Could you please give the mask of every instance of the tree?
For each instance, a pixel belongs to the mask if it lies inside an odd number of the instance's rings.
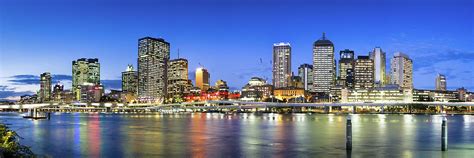
[[[16,132],[9,129],[6,125],[2,124],[0,124],[0,129],[1,140],[0,148],[2,153],[3,151],[3,156],[8,157],[34,157],[34,153],[30,150],[30,148],[26,146],[20,145],[18,141],[20,138]]]

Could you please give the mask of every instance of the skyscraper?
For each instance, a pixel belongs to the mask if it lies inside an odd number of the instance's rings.
[[[309,64],[303,64],[299,66],[298,71],[298,75],[302,80],[304,89],[307,91],[313,91],[313,66]]]
[[[367,56],[358,56],[358,57],[355,63],[354,80],[354,89],[369,89],[374,87],[374,61]]]
[[[167,74],[168,64],[170,56],[170,44],[161,38],[144,37],[144,38],[139,39],[138,44],[138,92],[139,100],[143,101],[163,103],[165,101],[165,97],[167,93]]]
[[[292,74],[291,73],[291,47],[289,43],[285,43],[281,42],[282,43],[277,43],[273,45],[273,84],[275,88],[288,87],[290,83]]]
[[[369,52],[370,60],[371,58],[374,62],[375,80],[374,82],[376,87],[381,87],[387,84],[386,77],[386,53],[382,51],[383,50],[379,47],[376,47],[372,50],[374,51]]]
[[[85,84],[101,85],[100,84],[100,66],[99,62],[97,58],[85,59],[87,58],[82,58],[72,62],[72,88],[75,100],[80,100],[80,87]]]
[[[51,74],[49,72],[45,72],[40,75],[40,90],[39,92],[40,102],[46,102],[51,100],[51,91],[52,85]]]
[[[412,75],[413,69],[413,62],[407,55],[400,52],[396,52],[391,60],[391,83],[399,85],[401,88],[408,89],[413,89],[413,77],[412,79],[413,73]]]
[[[334,84],[336,71],[335,73],[334,47],[333,43],[325,37],[325,33],[324,32],[322,38],[314,42],[313,49],[313,86],[315,92],[322,92],[329,93],[331,88]]]
[[[441,91],[445,91],[447,90],[447,86],[446,79],[445,75],[439,74],[438,74],[435,81],[435,89]]]
[[[175,97],[178,98],[182,97],[190,91],[192,87],[191,81],[188,78],[188,60],[181,58],[176,59],[170,60],[169,64],[168,73],[168,97],[173,98]]]
[[[209,79],[210,81],[210,75],[207,69],[203,68],[197,68],[196,71],[195,77],[196,87],[200,88],[202,91],[206,91],[210,88],[210,84]]]
[[[347,73],[352,73],[354,70],[355,63],[354,56],[354,51],[347,49],[340,51],[339,70],[339,80],[343,80],[341,81],[344,82],[344,86],[350,88],[354,88],[352,87],[353,83],[353,74],[349,74]]]
[[[133,65],[128,65],[125,71],[123,72],[122,73],[122,90],[123,92],[132,94],[136,96],[137,95],[138,87],[138,76],[137,71],[134,70]]]

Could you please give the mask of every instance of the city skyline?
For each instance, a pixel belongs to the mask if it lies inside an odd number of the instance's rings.
[[[210,28],[204,29],[204,33],[197,34],[201,40],[196,40],[191,33],[199,31],[183,27],[174,30],[170,29],[181,23],[172,21],[170,25],[164,25],[162,29],[145,27],[145,28],[127,26],[125,30],[106,30],[103,26],[90,23],[80,26],[89,27],[97,31],[104,31],[106,35],[115,32],[120,37],[105,38],[93,33],[81,36],[76,35],[84,32],[80,30],[68,30],[76,27],[58,29],[59,32],[69,32],[70,38],[66,35],[54,34],[50,25],[58,23],[53,20],[57,18],[50,12],[45,12],[41,19],[45,19],[45,25],[36,24],[36,29],[22,24],[38,22],[24,15],[32,15],[34,11],[22,14],[13,10],[17,4],[6,4],[1,16],[2,33],[0,39],[1,50],[0,75],[0,98],[4,98],[25,92],[39,90],[39,75],[44,72],[51,72],[53,81],[62,80],[67,82],[70,75],[70,61],[82,58],[98,58],[101,62],[101,79],[112,83],[104,83],[107,89],[120,87],[121,72],[129,63],[136,67],[137,39],[147,36],[164,38],[171,43],[171,59],[177,58],[177,48],[181,49],[180,56],[189,60],[190,79],[194,79],[193,74],[200,63],[212,74],[210,84],[220,79],[226,80],[232,89],[240,89],[250,78],[254,76],[267,78],[267,82],[271,82],[271,44],[281,41],[292,43],[292,72],[297,73],[297,68],[302,64],[307,63],[311,64],[312,43],[319,38],[322,32],[326,32],[327,36],[335,45],[334,53],[345,49],[355,50],[355,56],[366,55],[375,47],[380,46],[386,54],[388,64],[394,53],[399,51],[408,54],[413,61],[414,88],[427,88],[434,89],[434,79],[438,73],[445,74],[448,82],[448,89],[455,89],[461,87],[465,87],[470,90],[474,89],[473,73],[473,36],[462,32],[468,32],[472,22],[457,22],[458,19],[472,18],[472,11],[468,10],[461,3],[445,5],[448,9],[446,15],[435,17],[437,13],[426,20],[421,20],[419,25],[414,19],[423,17],[428,15],[419,15],[412,19],[406,15],[394,16],[394,11],[387,13],[393,16],[389,20],[389,24],[404,24],[397,29],[390,27],[385,24],[379,24],[387,30],[363,31],[367,36],[380,39],[371,39],[355,33],[359,29],[352,29],[330,28],[337,22],[310,29],[319,23],[293,19],[294,25],[287,24],[283,26],[267,27],[274,22],[265,21],[251,31],[246,33],[250,26],[244,25],[244,19],[250,15],[240,15],[241,11],[224,12],[234,16],[237,22],[232,22],[225,19],[219,19],[212,28],[223,27],[230,30],[234,29],[241,31],[239,35],[232,33],[221,38],[213,37],[225,30],[218,29],[212,32]],[[414,8],[422,8],[429,13],[435,13],[437,8],[429,5],[425,8],[414,2],[412,8],[409,7],[401,10],[410,12]],[[295,17],[301,16],[305,19],[318,12],[309,12],[307,7],[300,12],[282,16]],[[247,8],[251,11],[257,11],[259,4],[251,7],[237,5],[230,8]],[[299,33],[292,33],[298,24],[307,24]],[[327,2],[322,6],[329,6],[325,9],[341,7]],[[369,16],[358,20],[364,21],[377,20],[377,18]],[[197,14],[205,20],[211,20],[213,16]],[[26,48],[21,45],[28,37],[30,45]],[[438,24],[444,23],[439,28],[432,26],[426,27],[421,25]],[[236,62],[220,62],[220,58],[231,59]],[[352,17],[345,15],[338,15],[332,10],[333,17]],[[445,23],[453,23],[458,25],[442,28]],[[383,9],[392,8],[388,4],[381,4]],[[164,5],[172,8],[176,6],[169,2]],[[270,20],[278,16],[265,14]],[[182,30],[189,31],[190,34],[176,33]],[[10,17],[16,17],[20,19],[26,19],[25,23]],[[49,7],[39,6],[45,8],[57,8],[61,6],[54,5]],[[259,40],[249,39],[250,36],[257,36]],[[24,31],[31,32],[32,36],[26,36]],[[185,4],[184,8],[197,9]],[[176,19],[189,19],[179,15]],[[55,75],[59,75],[65,78],[55,79]],[[134,15],[133,9],[125,8]],[[44,33],[37,29],[50,30]],[[339,59],[338,53],[335,53],[335,59]],[[78,38],[68,42],[73,36]],[[263,2],[259,5],[272,5]],[[116,13],[118,8],[111,7]],[[307,15],[303,16],[303,11],[307,11]],[[102,13],[98,15],[108,16],[108,14]],[[71,18],[76,19],[80,17],[76,15]],[[62,3],[66,8],[72,7]],[[120,22],[120,20],[114,20],[109,22]],[[38,82],[27,82],[32,80],[38,80]],[[255,33],[263,30],[267,30],[262,33]],[[453,8],[460,9],[457,13]],[[15,26],[24,26],[22,29]],[[96,9],[104,7],[99,5]],[[271,13],[276,12],[270,8]],[[354,38],[350,41],[347,37]],[[118,83],[119,86],[111,86]],[[297,3],[292,5],[303,5]],[[247,26],[242,28],[237,26]],[[438,20],[442,22],[433,22]]]

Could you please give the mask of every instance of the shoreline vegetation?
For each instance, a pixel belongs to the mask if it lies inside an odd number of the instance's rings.
[[[6,124],[0,123],[0,134],[1,138],[0,153],[0,157],[35,157],[36,155],[31,151],[30,147],[22,145],[21,145],[18,140],[22,138],[14,131],[9,129],[9,128]]]

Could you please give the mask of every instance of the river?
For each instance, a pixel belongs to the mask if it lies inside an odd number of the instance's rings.
[[[449,149],[445,152],[441,152],[441,126],[442,116],[438,115],[366,114],[352,114],[353,134],[353,148],[351,152],[345,152],[345,127],[347,115],[321,114],[262,114],[244,113],[228,115],[216,113],[160,114],[67,113],[53,113],[51,120],[34,120],[25,119],[16,113],[0,113],[0,122],[7,124],[23,138],[20,142],[25,145],[30,146],[36,154],[55,157],[209,157],[362,157],[472,157],[474,153],[474,115],[447,115],[448,123]]]

